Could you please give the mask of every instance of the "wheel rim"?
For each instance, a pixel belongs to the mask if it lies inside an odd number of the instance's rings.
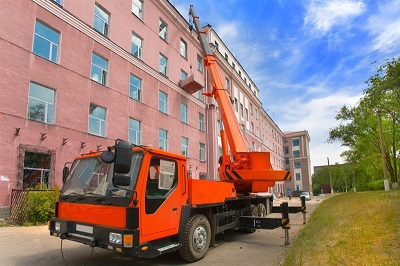
[[[206,229],[202,226],[200,226],[196,228],[193,235],[193,247],[197,252],[201,252],[205,247],[207,242],[207,233]]]

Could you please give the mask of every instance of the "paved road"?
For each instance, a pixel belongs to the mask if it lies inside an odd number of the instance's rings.
[[[66,263],[64,263],[61,252],[61,239],[50,236],[46,226],[37,226],[35,227],[6,227],[0,228],[0,265],[27,265],[31,266],[38,265],[44,266],[51,265],[145,265],[185,265],[186,263],[175,253],[164,255],[154,259],[141,259],[123,256],[115,252],[95,248],[91,257],[92,250],[89,246],[69,241],[62,241],[62,248]],[[206,256],[202,260],[191,265],[279,265],[284,258],[284,254],[290,246],[284,246],[284,230],[279,228],[274,230],[258,230],[252,234],[247,234],[234,231],[229,231],[223,234],[217,235],[215,246],[209,250]],[[291,242],[303,225],[303,214],[290,214],[291,223],[290,236]],[[307,203],[307,218],[322,200],[322,199],[315,197]],[[300,205],[298,198],[293,198],[288,205]]]

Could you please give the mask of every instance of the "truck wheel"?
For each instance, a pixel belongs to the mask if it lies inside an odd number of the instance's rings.
[[[185,260],[190,262],[194,262],[199,260],[203,258],[207,252],[210,244],[211,236],[211,231],[210,224],[208,220],[203,214],[198,214],[191,217],[188,222],[183,232],[181,233],[180,238],[182,246],[179,252],[180,256]]]
[[[250,211],[251,211],[250,215],[254,217],[258,217],[259,215],[258,209],[257,206],[253,205],[250,206]],[[245,228],[245,232],[249,233],[253,233],[257,231],[256,230],[255,228]]]
[[[261,203],[257,205],[258,215],[258,217],[266,217],[267,213],[266,206],[262,203]]]

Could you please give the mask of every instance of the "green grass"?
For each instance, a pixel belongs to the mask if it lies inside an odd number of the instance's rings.
[[[400,265],[400,190],[392,190],[389,192],[379,191],[347,193],[336,195],[322,202],[313,213],[295,240],[285,259],[284,265]]]

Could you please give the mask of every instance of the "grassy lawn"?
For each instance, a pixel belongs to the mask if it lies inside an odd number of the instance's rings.
[[[336,195],[322,202],[312,215],[307,224],[298,235],[286,257],[284,265],[396,265],[400,265],[400,190],[392,190],[388,192],[383,191],[348,193]]]

